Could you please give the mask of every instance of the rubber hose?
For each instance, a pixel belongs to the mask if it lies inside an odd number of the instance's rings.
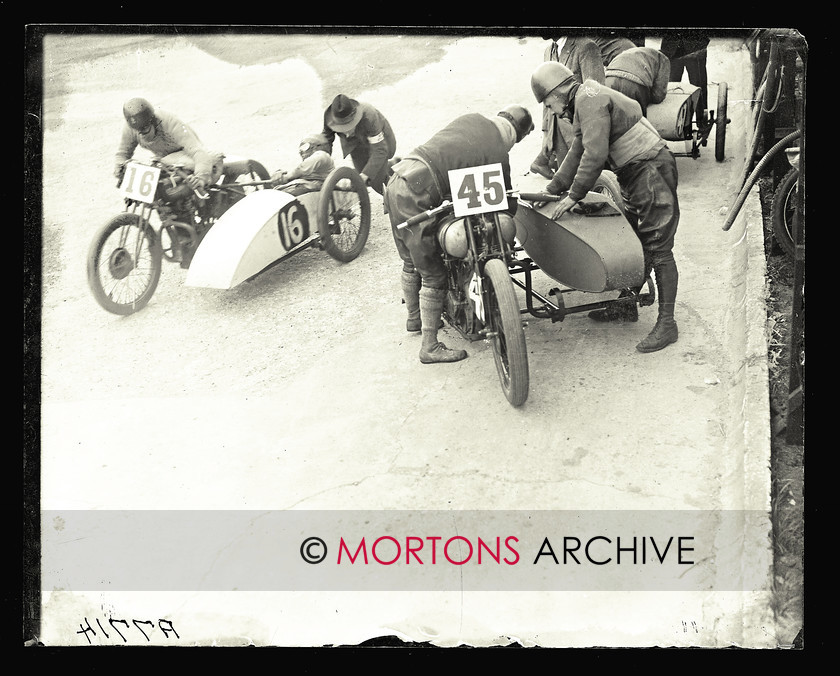
[[[768,109],[768,98],[772,96],[777,99],[773,105],[773,110],[778,104],[778,92],[772,93],[774,78],[781,84],[781,80],[776,72],[778,59],[778,45],[774,40],[771,45],[768,61],[762,80],[755,97],[760,103],[754,120],[752,137],[749,151],[745,158],[741,179],[742,184],[746,179],[760,140],[766,116],[773,111]]]
[[[796,130],[786,136],[774,145],[764,156],[752,172],[746,182],[729,211],[726,221],[722,227],[723,231],[728,231],[731,227],[750,191],[755,183],[762,173],[765,167],[779,150],[785,147],[792,141],[801,136],[801,130]]]
[[[741,185],[743,185],[747,177],[758,146],[764,121],[766,114],[763,105],[763,97],[766,81],[764,78],[756,94],[756,99],[759,103],[753,117],[752,136],[750,140],[750,147],[748,152],[745,157],[740,180]]]

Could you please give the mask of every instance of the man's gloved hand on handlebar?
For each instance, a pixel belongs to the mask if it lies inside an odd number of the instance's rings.
[[[186,177],[186,181],[189,186],[194,190],[202,193],[206,191],[205,190],[208,181],[205,177],[200,175],[193,174]]]

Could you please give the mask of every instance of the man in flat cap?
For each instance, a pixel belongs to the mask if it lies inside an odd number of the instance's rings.
[[[372,105],[352,99],[343,94],[338,94],[325,112],[323,133],[328,143],[328,152],[331,153],[335,136],[339,136],[343,157],[350,156],[356,169],[366,184],[382,196],[389,171],[389,159],[394,156],[396,149],[396,139],[390,124],[383,114]]]

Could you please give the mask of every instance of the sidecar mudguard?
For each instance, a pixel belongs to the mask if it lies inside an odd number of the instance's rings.
[[[316,219],[319,192],[314,192],[295,197],[283,191],[269,189],[254,192],[237,202],[220,217],[207,233],[198,247],[190,264],[185,282],[186,286],[222,289],[230,289],[261,272],[276,262],[317,239],[318,229]]]
[[[514,219],[517,229],[517,239],[530,257],[543,272],[567,287],[585,292],[598,292],[642,286],[644,281],[644,261],[641,243],[630,225],[618,209],[603,195],[591,192],[579,204],[584,213],[567,212],[557,221],[551,220],[550,215],[556,207],[556,202],[551,202],[539,208],[534,208],[527,202],[520,203]]]

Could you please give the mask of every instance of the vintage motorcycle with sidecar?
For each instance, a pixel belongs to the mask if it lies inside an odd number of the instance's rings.
[[[563,197],[540,192],[505,191],[500,164],[450,171],[453,198],[396,226],[406,229],[432,218],[437,219],[437,235],[447,273],[448,290],[442,317],[468,341],[485,340],[490,344],[502,390],[510,405],[519,407],[528,399],[530,380],[523,314],[562,322],[567,314],[606,307],[618,299],[599,301],[567,308],[562,294],[575,290],[596,293],[613,290],[626,290],[630,296],[620,301],[651,305],[655,295],[651,279],[644,279],[643,247],[617,204],[607,195],[592,191],[575,208],[556,221],[550,219],[551,202]],[[554,302],[534,290],[533,271],[540,270],[565,287],[551,289]],[[519,200],[513,219],[507,212],[509,199]],[[525,309],[516,295],[516,286],[525,292]]]
[[[229,289],[309,246],[318,246],[343,263],[358,257],[366,242],[370,225],[370,205],[367,188],[358,173],[350,167],[337,167],[329,176],[320,190],[295,197],[283,191],[264,189],[272,185],[268,171],[254,159],[225,159],[222,177],[204,193],[193,190],[186,181],[190,168],[166,164],[159,160],[128,162],[120,188],[126,210],[110,219],[95,235],[88,251],[87,274],[89,287],[100,306],[113,314],[128,315],[145,308],[158,286],[163,261],[176,262],[187,268],[187,286]]]

